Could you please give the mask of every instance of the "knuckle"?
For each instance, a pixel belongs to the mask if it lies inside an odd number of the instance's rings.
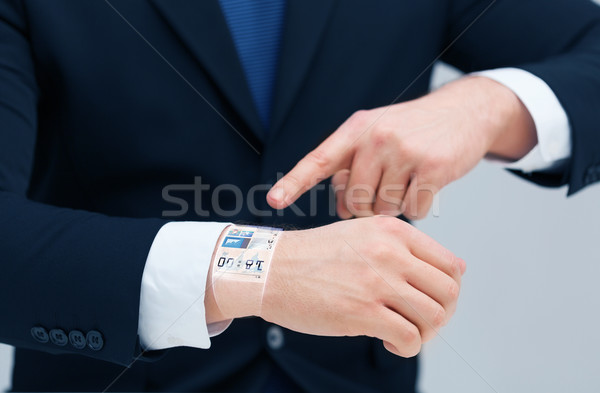
[[[432,325],[433,329],[437,330],[443,326],[445,325],[446,319],[446,312],[444,308],[440,306],[438,306],[434,311],[432,318]],[[435,330],[434,332],[433,331],[434,335],[436,334]]]
[[[354,125],[358,126],[363,125],[368,121],[369,115],[369,111],[367,110],[359,110],[355,112],[350,116],[349,121],[352,125]]]
[[[409,135],[404,135],[406,136],[394,138],[395,143],[395,147],[399,156],[406,162],[408,161],[415,165],[420,164],[424,159],[427,155],[426,147],[424,147],[422,143],[418,138],[414,138]]]
[[[400,275],[408,280],[410,277],[414,277],[418,276],[423,273],[423,265],[413,258],[403,258],[399,261],[396,262],[401,266],[402,271]]]
[[[332,185],[336,193],[338,192],[345,191],[349,177],[349,173],[350,171],[346,169],[341,169],[343,170],[338,170],[333,176],[331,180]]]
[[[400,345],[396,346],[401,353],[405,357],[412,357],[417,355],[420,351],[422,343],[421,336],[417,327],[413,326],[408,329],[404,329],[401,335],[400,340]]]
[[[385,233],[386,232],[390,233],[395,234],[401,231],[402,225],[399,225],[401,221],[393,217],[385,216],[375,216],[372,220],[377,230]]]
[[[450,269],[451,275],[455,277],[459,277],[460,275],[461,270],[460,268],[460,264],[457,258],[453,257],[454,256],[449,256],[450,265]]]
[[[448,298],[449,298],[451,302],[455,302],[457,301],[459,297],[460,289],[459,285],[455,281],[451,281],[447,289]]]
[[[380,148],[385,146],[389,144],[395,133],[394,129],[390,127],[385,125],[375,127],[373,131],[372,137],[373,139],[373,143],[376,148]]]
[[[409,159],[409,158],[415,154],[414,150],[411,146],[411,143],[406,139],[402,139],[402,138],[396,140],[396,148],[398,156],[405,160]]]
[[[329,158],[326,153],[323,149],[316,149],[312,151],[306,156],[307,161],[316,166],[320,168],[325,168],[329,165],[330,161]]]
[[[290,172],[286,176],[284,181],[289,185],[290,185],[294,188],[301,188],[302,184],[301,180],[300,179],[294,171]]]
[[[411,326],[401,330],[399,333],[399,338],[402,343],[407,347],[413,347],[417,344],[421,345],[420,344],[421,339],[419,330],[416,326],[412,325]]]
[[[428,154],[423,157],[423,161],[422,166],[424,172],[433,172],[445,167],[445,159],[441,155],[435,154]]]
[[[383,261],[387,260],[392,253],[391,248],[389,245],[385,244],[377,244],[373,242],[368,253],[371,258],[376,261]]]

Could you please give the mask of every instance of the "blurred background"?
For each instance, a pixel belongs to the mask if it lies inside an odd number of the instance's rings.
[[[593,186],[570,198],[566,199],[566,189],[544,189],[526,182],[490,163],[483,162],[467,176],[441,191],[439,217],[430,216],[415,225],[467,261],[467,272],[464,277],[458,312],[448,326],[441,330],[439,337],[426,345],[421,356],[420,390],[425,393],[449,392],[472,393],[496,392],[529,393],[600,392],[600,338],[597,333],[600,316],[600,185]],[[12,348],[0,343],[0,392],[9,389],[12,366]],[[433,81],[434,87],[461,75],[449,67],[441,64],[436,66]]]

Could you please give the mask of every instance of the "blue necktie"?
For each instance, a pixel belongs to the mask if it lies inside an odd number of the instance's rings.
[[[265,130],[269,129],[273,99],[273,90],[276,77],[285,7],[285,0],[219,0],[220,5],[235,45],[248,85],[262,124]]]

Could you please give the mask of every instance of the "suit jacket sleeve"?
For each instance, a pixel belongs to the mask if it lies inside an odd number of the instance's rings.
[[[33,161],[36,141],[36,115],[38,96],[34,66],[28,41],[26,24],[20,1],[0,1],[0,316],[0,341],[11,345],[56,353],[76,353],[126,365],[139,353],[137,330],[141,278],[147,256],[153,240],[164,221],[156,219],[125,219],[46,205],[28,200],[26,194]],[[102,349],[96,350],[87,345],[80,350],[67,341],[65,345],[58,345],[50,340],[46,343],[36,342],[31,333],[34,327],[63,330],[66,334],[75,330],[84,334],[90,331],[100,332],[103,340]]]
[[[589,0],[461,0],[452,2],[448,14],[447,40],[445,47],[450,46],[443,57],[445,61],[467,72],[503,67],[519,67],[539,77],[547,83],[556,95],[568,116],[571,127],[572,147],[571,157],[563,174],[540,173],[518,174],[543,186],[559,186],[568,184],[570,195],[591,184],[600,180],[600,131],[598,125],[600,102],[600,7]]]

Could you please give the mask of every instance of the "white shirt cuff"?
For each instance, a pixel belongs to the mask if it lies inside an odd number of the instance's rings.
[[[231,321],[227,321],[207,326],[204,303],[207,277],[213,252],[219,237],[223,230],[230,223],[206,222],[172,222],[164,225],[157,234],[150,249],[142,277],[138,332],[142,348],[149,350],[157,350],[181,346],[186,346],[205,349],[210,347],[210,337],[220,333],[226,329]]]
[[[551,171],[559,169],[571,155],[571,130],[567,114],[552,90],[542,79],[524,70],[516,68],[501,68],[475,73],[475,75],[486,77],[499,82],[513,91],[528,110],[535,124],[538,140],[538,144],[526,155],[518,161],[509,163],[503,163],[503,166],[509,169],[517,169],[524,172],[543,171]]]

